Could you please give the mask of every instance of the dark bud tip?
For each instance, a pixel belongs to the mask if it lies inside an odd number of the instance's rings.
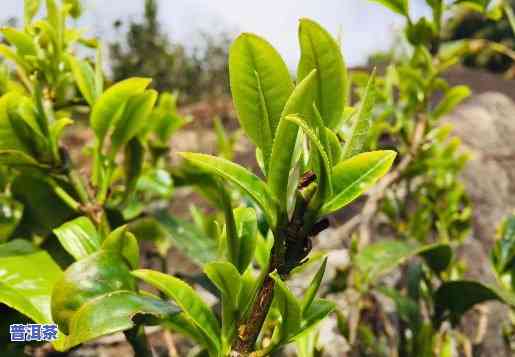
[[[298,186],[298,189],[302,189],[306,187],[310,184],[315,181],[316,177],[315,173],[314,172],[310,170],[303,174],[300,178]]]

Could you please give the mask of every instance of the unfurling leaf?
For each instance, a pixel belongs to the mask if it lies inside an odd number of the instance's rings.
[[[365,149],[365,146],[372,123],[372,112],[375,101],[375,71],[370,77],[367,84],[363,98],[362,98],[360,106],[351,130],[350,138],[345,144],[343,151],[343,159],[347,159],[361,152]]]
[[[279,206],[284,213],[288,203],[287,190],[290,173],[293,163],[295,149],[298,133],[298,126],[285,118],[289,115],[296,114],[304,118],[308,118],[313,109],[313,105],[316,88],[316,70],[314,70],[296,86],[289,98],[281,115],[281,119],[279,123],[273,145],[268,176],[268,185],[272,194],[278,201]]]

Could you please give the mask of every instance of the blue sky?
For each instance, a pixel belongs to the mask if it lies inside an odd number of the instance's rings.
[[[297,20],[302,17],[308,17],[320,22],[334,34],[341,34],[344,53],[348,65],[356,65],[363,64],[371,53],[389,48],[394,40],[396,32],[402,27],[403,19],[369,0],[192,0],[158,0],[160,8],[160,22],[166,30],[174,38],[192,47],[198,43],[198,31],[228,31],[232,36],[242,31],[258,33],[269,40],[281,53],[291,68],[295,67],[299,55],[297,41]],[[113,38],[115,34],[111,26],[115,19],[127,20],[141,17],[144,0],[82,0],[85,8],[85,13],[79,24],[87,29],[90,34],[109,38]],[[23,17],[23,0],[2,0],[2,11],[0,18],[5,19],[12,16]],[[425,10],[421,0],[412,1],[411,10],[414,14],[422,14]]]

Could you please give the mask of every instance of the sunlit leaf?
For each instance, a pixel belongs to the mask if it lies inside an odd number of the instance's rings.
[[[298,331],[295,335],[290,338],[290,340],[296,340],[304,336],[315,328],[319,322],[325,318],[334,310],[336,306],[334,302],[324,299],[315,299],[307,310],[303,314],[303,320],[301,325]]]
[[[340,47],[334,38],[322,27],[317,23],[311,20],[305,18],[300,20],[299,29],[299,41],[301,49],[301,56],[298,68],[298,80],[301,81],[310,74],[313,69],[316,69],[316,81],[315,102],[326,126],[332,129],[336,128],[341,124],[344,107],[344,101],[347,84],[345,64],[341,52]]]
[[[112,251],[122,256],[126,259],[129,264],[131,268],[135,269],[139,267],[139,247],[138,242],[135,236],[131,233],[127,231],[127,226],[121,226],[111,232],[105,239],[102,243],[102,249],[105,250]]]
[[[52,318],[50,308],[50,299],[53,286],[62,277],[62,272],[59,267],[46,252],[37,249],[29,242],[22,240],[14,240],[4,244],[0,244],[0,302],[17,310],[28,317],[36,323],[52,323]]]
[[[212,344],[218,349],[220,344],[220,328],[217,319],[206,304],[195,291],[195,290],[186,283],[175,277],[155,271],[142,269],[131,272],[133,275],[153,286],[163,292],[172,299],[195,324],[199,328],[209,337]]]
[[[259,178],[245,168],[239,165],[225,159],[204,154],[194,153],[180,153],[184,158],[196,166],[230,181],[236,185],[246,193],[261,207],[269,222],[273,223],[275,220],[276,209],[274,200],[265,183]]]
[[[95,227],[88,217],[80,217],[68,222],[53,230],[53,231],[66,251],[76,259],[74,260],[79,260],[99,250],[101,242],[101,239]]]
[[[108,131],[115,123],[122,113],[124,106],[131,96],[141,94],[150,83],[150,79],[142,78],[131,78],[126,80],[119,82],[108,89],[99,97],[92,109],[90,123],[100,143],[103,142]]]
[[[325,203],[322,209],[322,214],[327,214],[335,211],[348,204],[358,197],[374,184],[378,180],[385,175],[391,166],[396,156],[396,152],[385,150],[387,151],[375,151],[359,154],[338,164],[333,168],[332,173],[333,197]]]
[[[70,321],[69,334],[61,343],[56,345],[56,350],[65,351],[79,344],[90,341],[99,337],[116,332],[127,330],[135,326],[133,318],[150,315],[160,319],[169,319],[178,314],[180,310],[174,305],[158,299],[141,295],[131,291],[120,290],[111,293],[105,294],[82,305],[72,317]]]
[[[122,256],[112,251],[107,251],[101,250],[80,260],[69,266],[62,277],[53,287],[51,304],[52,308],[52,316],[62,332],[68,333],[75,314],[85,304],[93,299],[103,295],[121,290],[132,291],[136,291],[136,283],[134,278],[130,273],[128,264],[123,260]]]
[[[265,163],[268,164],[271,153],[272,144],[282,111],[293,89],[293,84],[287,66],[274,48],[267,41],[255,35],[246,33],[239,36],[234,42],[230,50],[229,61],[230,83],[234,101],[240,123],[246,133],[263,153]]]
[[[131,139],[136,136],[146,123],[154,105],[157,99],[157,92],[153,90],[149,90],[139,94],[135,95],[128,100],[124,112],[119,119],[111,138],[111,154],[114,155],[122,145],[126,144]]]
[[[100,93],[96,93],[95,82],[95,75],[93,70],[91,66],[88,62],[78,59],[74,56],[70,55],[68,59],[72,72],[75,81],[82,95],[87,102],[91,107],[94,105],[97,98]]]
[[[372,122],[372,112],[375,101],[376,90],[375,87],[375,72],[370,77],[367,84],[364,95],[361,101],[360,107],[352,126],[350,137],[346,142],[343,151],[343,159],[347,159],[361,152],[365,149],[365,144],[367,141]]]

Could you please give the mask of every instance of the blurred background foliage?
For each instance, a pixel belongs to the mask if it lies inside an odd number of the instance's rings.
[[[229,93],[227,80],[228,76],[228,66],[227,62],[230,40],[228,35],[224,33],[215,34],[209,33],[201,33],[202,42],[192,50],[186,50],[185,45],[174,41],[162,29],[158,19],[158,5],[156,0],[145,0],[144,15],[142,22],[132,20],[124,27],[122,20],[118,20],[113,24],[121,40],[109,43],[110,62],[113,80],[118,81],[132,76],[153,77],[153,87],[159,91],[179,90],[183,101],[190,102],[208,97],[220,96]],[[126,33],[122,32],[127,29]]]

